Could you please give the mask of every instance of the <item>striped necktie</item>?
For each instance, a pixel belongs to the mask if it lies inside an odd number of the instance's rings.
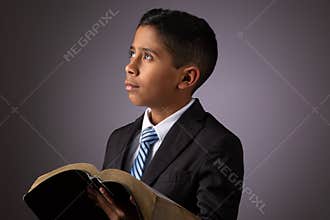
[[[151,149],[152,147],[159,139],[156,132],[153,127],[150,126],[143,130],[141,136],[140,141],[140,145],[138,153],[133,163],[132,167],[130,171],[131,175],[136,177],[136,178],[140,180],[144,171],[145,165],[146,162],[149,154],[151,154]]]

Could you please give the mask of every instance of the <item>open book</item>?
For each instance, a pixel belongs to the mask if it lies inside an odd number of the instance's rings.
[[[198,220],[199,218],[178,204],[162,195],[141,181],[138,180],[127,172],[116,169],[107,169],[99,172],[96,167],[87,163],[77,163],[64,166],[47,173],[37,178],[23,198],[27,204],[38,217],[39,219],[43,220],[58,219],[56,220],[81,219],[108,219],[103,210],[97,206],[88,196],[86,190],[87,186],[94,186],[97,190],[101,185],[107,190],[110,195],[119,206],[132,210],[136,212],[137,219],[146,220],[166,220],[170,219],[191,220]],[[135,205],[129,201],[131,195],[135,201]]]

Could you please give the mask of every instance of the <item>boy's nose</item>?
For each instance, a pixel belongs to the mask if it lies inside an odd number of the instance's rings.
[[[138,74],[138,72],[137,68],[132,65],[132,63],[130,63],[126,65],[125,70],[127,74],[131,74],[136,75]]]

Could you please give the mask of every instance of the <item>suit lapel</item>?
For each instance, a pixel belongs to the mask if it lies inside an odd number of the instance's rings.
[[[135,120],[132,124],[127,127],[127,131],[122,132],[122,136],[120,138],[117,148],[117,152],[114,154],[116,158],[112,160],[113,162],[113,166],[111,167],[117,168],[123,170],[124,168],[124,163],[126,159],[127,152],[129,149],[131,141],[141,129],[142,126],[143,115],[144,114]]]
[[[193,140],[195,136],[202,127],[203,123],[202,123],[205,113],[205,112],[197,98],[190,108],[186,110],[179,119],[168,132],[159,148],[154,157],[149,165],[146,169],[143,175],[141,180],[147,184],[151,186],[157,178],[171,163]]]

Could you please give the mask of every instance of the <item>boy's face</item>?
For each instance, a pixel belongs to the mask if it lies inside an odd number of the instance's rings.
[[[167,105],[176,101],[178,90],[177,86],[180,81],[181,68],[176,69],[172,63],[172,57],[165,47],[160,37],[155,28],[149,25],[144,26],[140,26],[136,31],[130,50],[130,59],[125,69],[126,73],[126,79],[125,84],[129,99],[134,105],[145,106],[152,108],[162,108],[167,106]]]

